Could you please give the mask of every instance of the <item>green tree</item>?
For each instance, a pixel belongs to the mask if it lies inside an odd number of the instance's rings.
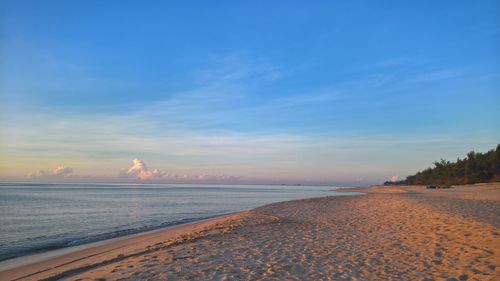
[[[457,158],[456,162],[451,162],[444,159],[434,162],[434,166],[420,171],[413,175],[409,175],[405,180],[397,182],[397,184],[413,184],[417,185],[428,184],[445,184],[449,185],[454,184],[463,184],[468,183],[470,184],[482,182],[500,181],[500,143],[495,148],[485,153],[477,153],[474,151],[469,152],[466,158],[463,159]]]

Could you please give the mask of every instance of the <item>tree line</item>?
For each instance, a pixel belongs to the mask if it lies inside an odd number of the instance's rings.
[[[387,181],[383,185],[423,185],[432,184],[447,185],[470,184],[486,182],[496,182],[500,181],[500,143],[496,148],[484,153],[478,153],[473,151],[469,152],[464,159],[457,158],[456,162],[452,162],[442,159],[433,163],[435,165],[415,174],[409,176],[404,180],[395,182]]]

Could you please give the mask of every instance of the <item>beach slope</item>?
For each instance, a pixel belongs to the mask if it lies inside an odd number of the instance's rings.
[[[1,280],[97,280],[115,280],[124,278],[128,280],[306,280],[390,280],[500,280],[500,184],[465,186],[442,190],[427,190],[422,187],[375,187],[351,190],[365,192],[365,195],[317,198],[275,203],[252,210],[202,222],[139,236],[99,246],[56,258],[0,272]]]

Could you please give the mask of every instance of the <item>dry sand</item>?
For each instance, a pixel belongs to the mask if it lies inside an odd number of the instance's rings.
[[[427,190],[422,187],[374,187],[362,189],[368,195],[317,198],[277,203],[216,219],[110,243],[31,265],[0,272],[0,280],[38,280],[42,279],[91,280],[268,280],[500,280],[500,184],[458,187],[444,190]]]

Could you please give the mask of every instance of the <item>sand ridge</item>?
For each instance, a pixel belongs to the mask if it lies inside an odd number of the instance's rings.
[[[283,202],[267,205],[250,211],[208,222],[195,228],[187,228],[174,234],[170,231],[159,233],[151,240],[145,239],[132,249],[119,249],[109,252],[106,257],[98,255],[76,264],[57,267],[23,278],[23,280],[55,280],[63,278],[67,280],[285,280],[500,280],[500,249],[498,184],[489,186],[476,189],[459,188],[455,194],[451,190],[432,192],[419,187],[375,188],[362,190],[368,195],[339,197],[327,197]],[[106,258],[111,262],[100,264]]]

